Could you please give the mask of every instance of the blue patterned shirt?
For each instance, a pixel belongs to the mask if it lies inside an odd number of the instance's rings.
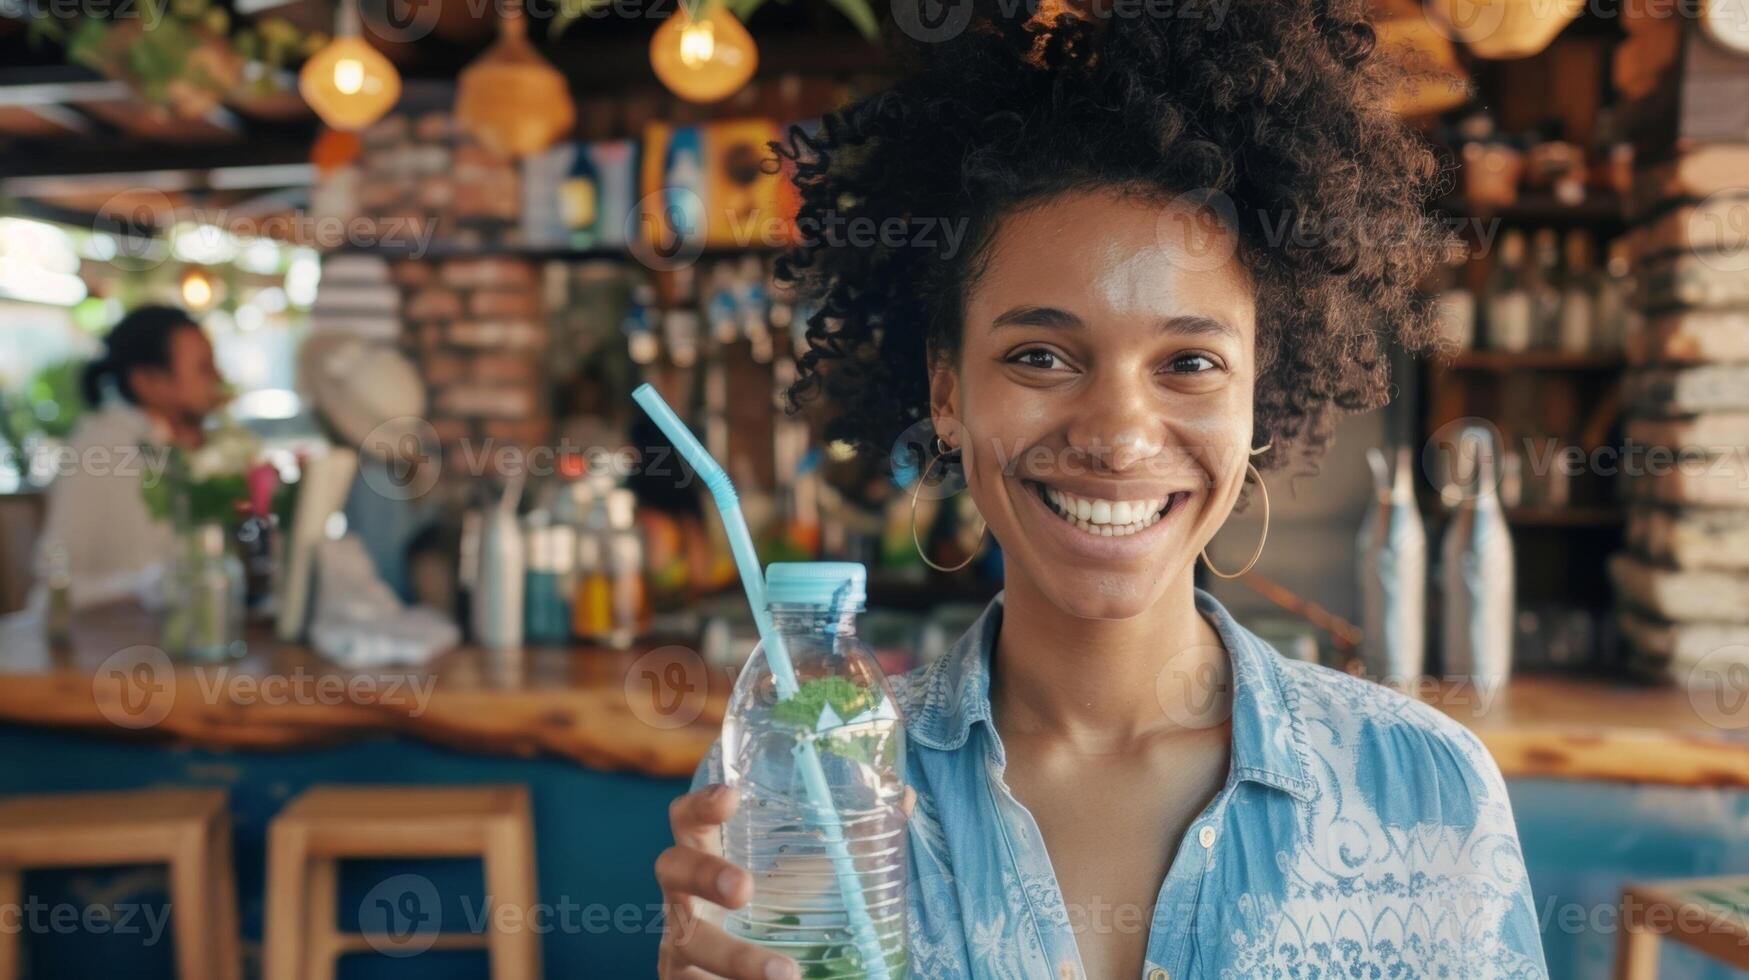
[[[1227,781],[1186,832],[1151,910],[1143,978],[1546,978],[1532,896],[1503,781],[1487,751],[1470,732],[1433,709],[1369,681],[1282,657],[1199,590],[1196,604],[1218,631],[1232,663],[1231,764]],[[927,980],[1090,980],[1081,964],[1070,919],[1036,823],[1004,783],[1005,758],[989,700],[990,661],[1003,611],[999,595],[970,630],[937,663],[892,682],[907,724],[907,778],[918,798],[909,826],[909,949],[912,975]],[[698,772],[698,783],[721,778],[715,752]]]

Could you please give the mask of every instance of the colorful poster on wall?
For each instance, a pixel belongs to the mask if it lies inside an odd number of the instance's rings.
[[[632,212],[636,205],[638,147],[633,140],[614,140],[586,143],[560,195],[576,247],[622,247],[627,241],[628,229],[636,227]]]
[[[525,159],[523,173],[523,241],[528,247],[591,249],[625,246],[629,228],[635,228],[636,220],[632,213],[636,205],[638,144],[630,139],[581,143],[562,143]]]
[[[767,119],[722,121],[695,127],[674,127],[655,122],[646,129],[641,167],[643,200],[642,234],[652,245],[701,239],[705,246],[720,248],[759,248],[784,246],[794,239],[795,195],[783,173],[770,162],[775,156],[767,144],[783,135],[781,127]]]
[[[658,122],[646,127],[641,165],[640,236],[659,255],[673,255],[679,249],[703,244],[708,206],[705,199],[703,131],[698,127],[674,127]]]
[[[785,246],[791,239],[793,207],[786,213],[782,208],[782,191],[786,182],[775,164],[776,156],[768,144],[782,136],[780,126],[768,120],[752,119],[713,123],[704,127],[707,219],[706,240],[712,246],[752,248]]]

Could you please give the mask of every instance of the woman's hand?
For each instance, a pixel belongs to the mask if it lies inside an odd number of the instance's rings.
[[[799,969],[794,960],[728,934],[721,928],[722,910],[742,907],[752,896],[751,874],[722,857],[718,828],[731,817],[739,798],[728,786],[719,783],[679,797],[670,805],[670,818],[675,844],[660,854],[654,866],[664,899],[666,919],[659,955],[659,975],[662,980],[704,980],[713,976],[734,980],[799,980]]]

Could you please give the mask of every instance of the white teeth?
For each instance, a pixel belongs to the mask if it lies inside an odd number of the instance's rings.
[[[1066,520],[1080,529],[1096,536],[1117,537],[1139,532],[1158,522],[1170,498],[1135,501],[1112,501],[1081,498],[1050,487],[1043,487],[1045,496]]]

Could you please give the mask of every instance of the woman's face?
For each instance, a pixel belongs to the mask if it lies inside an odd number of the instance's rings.
[[[166,365],[159,367],[140,367],[132,370],[129,386],[143,408],[180,421],[198,422],[224,403],[224,382],[217,369],[213,347],[201,329],[192,324],[173,332],[169,338]]]
[[[1145,612],[1182,576],[1225,519],[1239,495],[1251,446],[1255,337],[1254,291],[1236,256],[1232,234],[1208,212],[1111,190],[1064,195],[1014,214],[999,225],[983,269],[966,296],[959,363],[937,363],[931,375],[932,413],[943,438],[962,449],[968,484],[978,509],[1003,547],[1011,581],[1018,574],[1065,612],[1079,618],[1124,619]]]

